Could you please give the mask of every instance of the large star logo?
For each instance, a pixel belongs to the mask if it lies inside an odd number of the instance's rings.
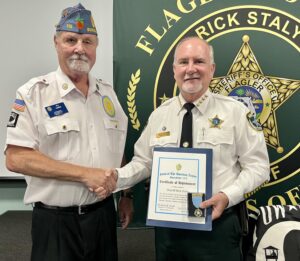
[[[300,87],[300,80],[295,80],[270,76],[265,76],[262,71],[253,52],[250,47],[249,42],[250,39],[248,35],[244,35],[242,39],[243,40],[243,44],[226,76],[219,77],[215,78],[211,81],[210,88],[213,93],[218,93],[223,95],[230,96],[244,103],[255,116],[257,121],[262,125],[264,134],[267,144],[277,150],[278,153],[282,153],[284,149],[280,144],[279,134],[276,119],[276,110],[288,100]]]

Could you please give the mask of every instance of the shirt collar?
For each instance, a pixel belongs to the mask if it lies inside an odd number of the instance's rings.
[[[200,98],[193,102],[195,106],[201,113],[202,114],[206,111],[209,101],[211,97],[211,93],[208,89]],[[178,103],[179,105],[177,114],[178,113],[183,109],[183,106],[186,102],[181,93],[180,93],[178,97]]]
[[[67,75],[62,71],[60,67],[59,66],[56,72],[57,78],[57,82],[59,90],[61,97],[63,97],[65,96],[75,89],[76,91],[76,87]],[[97,88],[97,86],[96,79],[89,74],[88,76],[89,78],[89,88],[88,95],[89,95],[96,91],[100,92],[99,84]]]
[[[56,75],[59,92],[61,97],[63,97],[69,93],[74,89],[76,88],[72,81],[69,78],[61,69],[59,66],[56,72]]]
[[[200,112],[202,114],[204,114],[208,106],[209,102],[209,101],[211,98],[211,93],[208,88],[205,93],[197,100],[194,103],[196,107]]]

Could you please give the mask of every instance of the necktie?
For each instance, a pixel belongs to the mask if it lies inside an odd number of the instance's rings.
[[[193,147],[193,139],[192,134],[193,136],[193,130],[192,126],[193,120],[192,112],[191,111],[195,105],[192,103],[186,103],[185,102],[184,107],[187,111],[184,116],[183,118],[182,125],[182,130],[181,134],[180,147],[191,148]]]

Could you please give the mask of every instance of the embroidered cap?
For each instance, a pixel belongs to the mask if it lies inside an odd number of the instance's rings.
[[[59,22],[56,26],[56,31],[65,31],[77,33],[82,34],[90,34],[97,35],[97,32],[93,18],[90,10],[85,9],[83,5],[79,3],[78,5],[64,9],[62,12],[61,18]]]

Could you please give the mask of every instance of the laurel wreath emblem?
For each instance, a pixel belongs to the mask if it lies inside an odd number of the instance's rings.
[[[140,123],[138,119],[138,114],[136,109],[135,98],[135,97],[137,86],[140,80],[140,69],[139,69],[134,73],[136,74],[131,74],[131,79],[129,82],[129,86],[127,89],[127,102],[129,115],[131,123],[133,128],[138,131],[140,127]]]

